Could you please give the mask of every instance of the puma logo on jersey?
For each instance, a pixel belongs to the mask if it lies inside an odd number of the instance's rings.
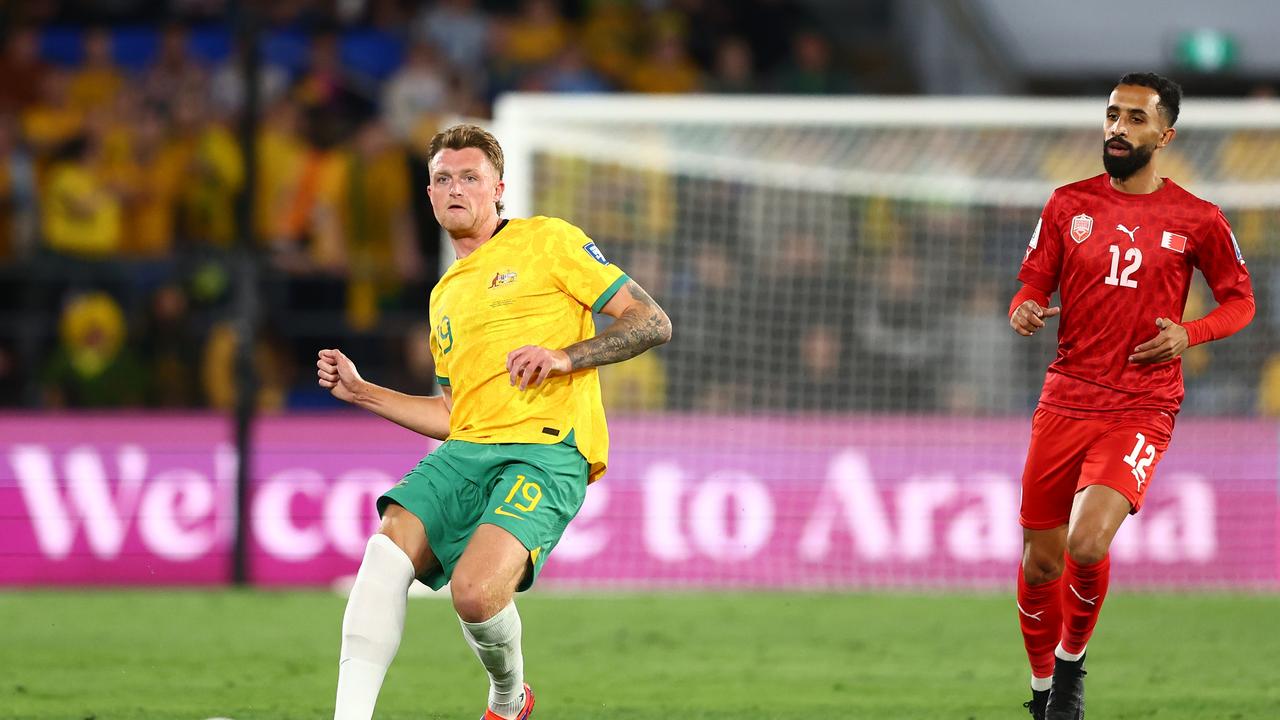
[[[1134,235],[1140,228],[1140,226],[1136,226],[1133,230],[1130,230],[1122,224],[1117,224],[1116,229],[1124,233],[1129,236],[1131,242],[1136,242]]]
[[[1075,586],[1069,584],[1068,587],[1077,598],[1083,602],[1090,605],[1096,605],[1096,602],[1100,596],[1095,596],[1092,598],[1085,598],[1073,587]]]

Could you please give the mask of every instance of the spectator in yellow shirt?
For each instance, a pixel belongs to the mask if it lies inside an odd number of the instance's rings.
[[[582,28],[580,45],[592,67],[606,76],[613,85],[623,85],[636,62],[635,54],[640,42],[638,34],[643,25],[638,9],[631,3],[623,0],[602,0],[591,4]]]
[[[664,29],[658,33],[647,56],[637,65],[628,78],[628,88],[634,92],[653,93],[688,93],[698,91],[701,86],[701,73],[689,56],[681,35],[675,29]]]
[[[348,285],[347,320],[356,329],[368,329],[378,321],[380,307],[385,300],[398,294],[404,281],[418,278],[424,269],[413,232],[407,158],[403,148],[394,142],[388,129],[380,123],[370,122],[361,129],[349,154],[343,191],[334,196],[336,213],[340,218],[349,260],[350,281]]]
[[[110,32],[104,28],[95,28],[88,32],[84,40],[85,59],[83,64],[72,76],[68,91],[71,105],[87,113],[106,107],[111,104],[125,82],[124,76],[115,65],[112,55],[113,44]]]
[[[121,204],[119,198],[109,191],[101,176],[97,160],[97,141],[92,138],[79,138],[66,145],[50,168],[42,197],[43,232],[48,246],[58,252],[89,258],[100,257],[116,253],[120,248],[121,222]]]
[[[498,44],[498,51],[502,59],[518,68],[527,68],[550,60],[557,56],[570,40],[570,29],[553,0],[525,0],[520,15],[502,26]]]
[[[66,71],[52,67],[44,75],[41,85],[41,98],[36,104],[26,108],[22,115],[23,135],[37,155],[43,157],[54,151],[60,146],[82,133],[84,129],[84,113],[70,103],[68,90],[69,78]]]
[[[170,253],[173,246],[175,227],[175,206],[186,176],[189,161],[187,147],[169,140],[163,116],[157,108],[149,107],[138,114],[128,148],[128,156],[113,164],[110,173],[111,182],[121,193],[126,210],[123,222],[121,247],[125,254],[140,257],[162,257]]]
[[[300,111],[295,101],[286,97],[271,105],[267,111],[259,131],[257,146],[257,165],[258,175],[256,187],[255,226],[258,239],[269,245],[282,244],[296,234],[292,214],[293,205],[299,192],[299,186],[309,150],[301,134]]]
[[[186,148],[188,162],[181,183],[179,234],[184,240],[221,247],[229,247],[235,240],[235,198],[244,181],[244,166],[239,147],[231,130],[217,118],[208,117],[209,104],[205,96],[197,93],[185,94],[173,105],[179,140]]]

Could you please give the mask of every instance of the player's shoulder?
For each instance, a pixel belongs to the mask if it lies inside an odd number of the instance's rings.
[[[1079,180],[1059,186],[1052,193],[1050,202],[1068,200],[1088,196],[1095,196],[1104,190],[1103,186],[1107,177],[1105,172],[1091,177]]]
[[[524,218],[513,218],[509,220],[512,229],[524,233],[547,236],[562,236],[578,234],[582,233],[581,229],[565,220],[557,217],[540,215]]]
[[[526,251],[543,252],[552,252],[583,236],[582,231],[570,223],[558,217],[544,216],[539,215],[525,218],[509,218],[507,230],[503,231],[510,233],[510,237],[519,238],[518,245]],[[581,245],[584,241],[575,243]]]
[[[1191,213],[1202,216],[1206,219],[1215,219],[1222,214],[1221,208],[1216,204],[1196,195],[1169,178],[1165,178],[1166,188],[1170,202]]]
[[[1105,199],[1106,174],[1099,175],[1065,184],[1055,188],[1046,202],[1043,215],[1052,222],[1059,222],[1070,216],[1080,212],[1084,209],[1096,207],[1099,200]]]

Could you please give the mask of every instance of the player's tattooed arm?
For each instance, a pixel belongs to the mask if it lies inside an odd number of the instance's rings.
[[[530,345],[519,348],[508,354],[507,365],[511,384],[522,390],[538,386],[547,378],[630,359],[655,346],[668,342],[672,332],[670,319],[657,303],[634,281],[628,280],[600,311],[615,318],[614,322],[597,336],[561,349],[552,349]]]
[[[616,320],[599,335],[565,348],[573,370],[580,370],[624,361],[638,355],[651,348],[669,342],[672,332],[671,321],[659,305],[633,280],[629,280],[601,311],[612,316]],[[620,305],[611,308],[616,302]]]

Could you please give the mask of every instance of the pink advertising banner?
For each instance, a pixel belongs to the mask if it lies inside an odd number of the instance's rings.
[[[1029,430],[1029,420],[851,416],[750,418],[673,415],[617,419],[611,424],[613,449],[609,474],[588,491],[586,503],[546,565],[544,586],[620,588],[723,588],[1005,587],[1020,554],[1019,481]],[[217,584],[228,582],[233,531],[235,462],[229,421],[211,416],[0,416],[0,585]],[[1183,418],[1152,485],[1143,511],[1126,522],[1112,548],[1117,581],[1151,587],[1280,588],[1280,512],[1277,425],[1268,421]],[[342,413],[264,418],[256,426],[250,497],[250,572],[254,583],[266,586],[322,585],[354,573],[376,520],[372,502],[435,444],[372,416]]]

